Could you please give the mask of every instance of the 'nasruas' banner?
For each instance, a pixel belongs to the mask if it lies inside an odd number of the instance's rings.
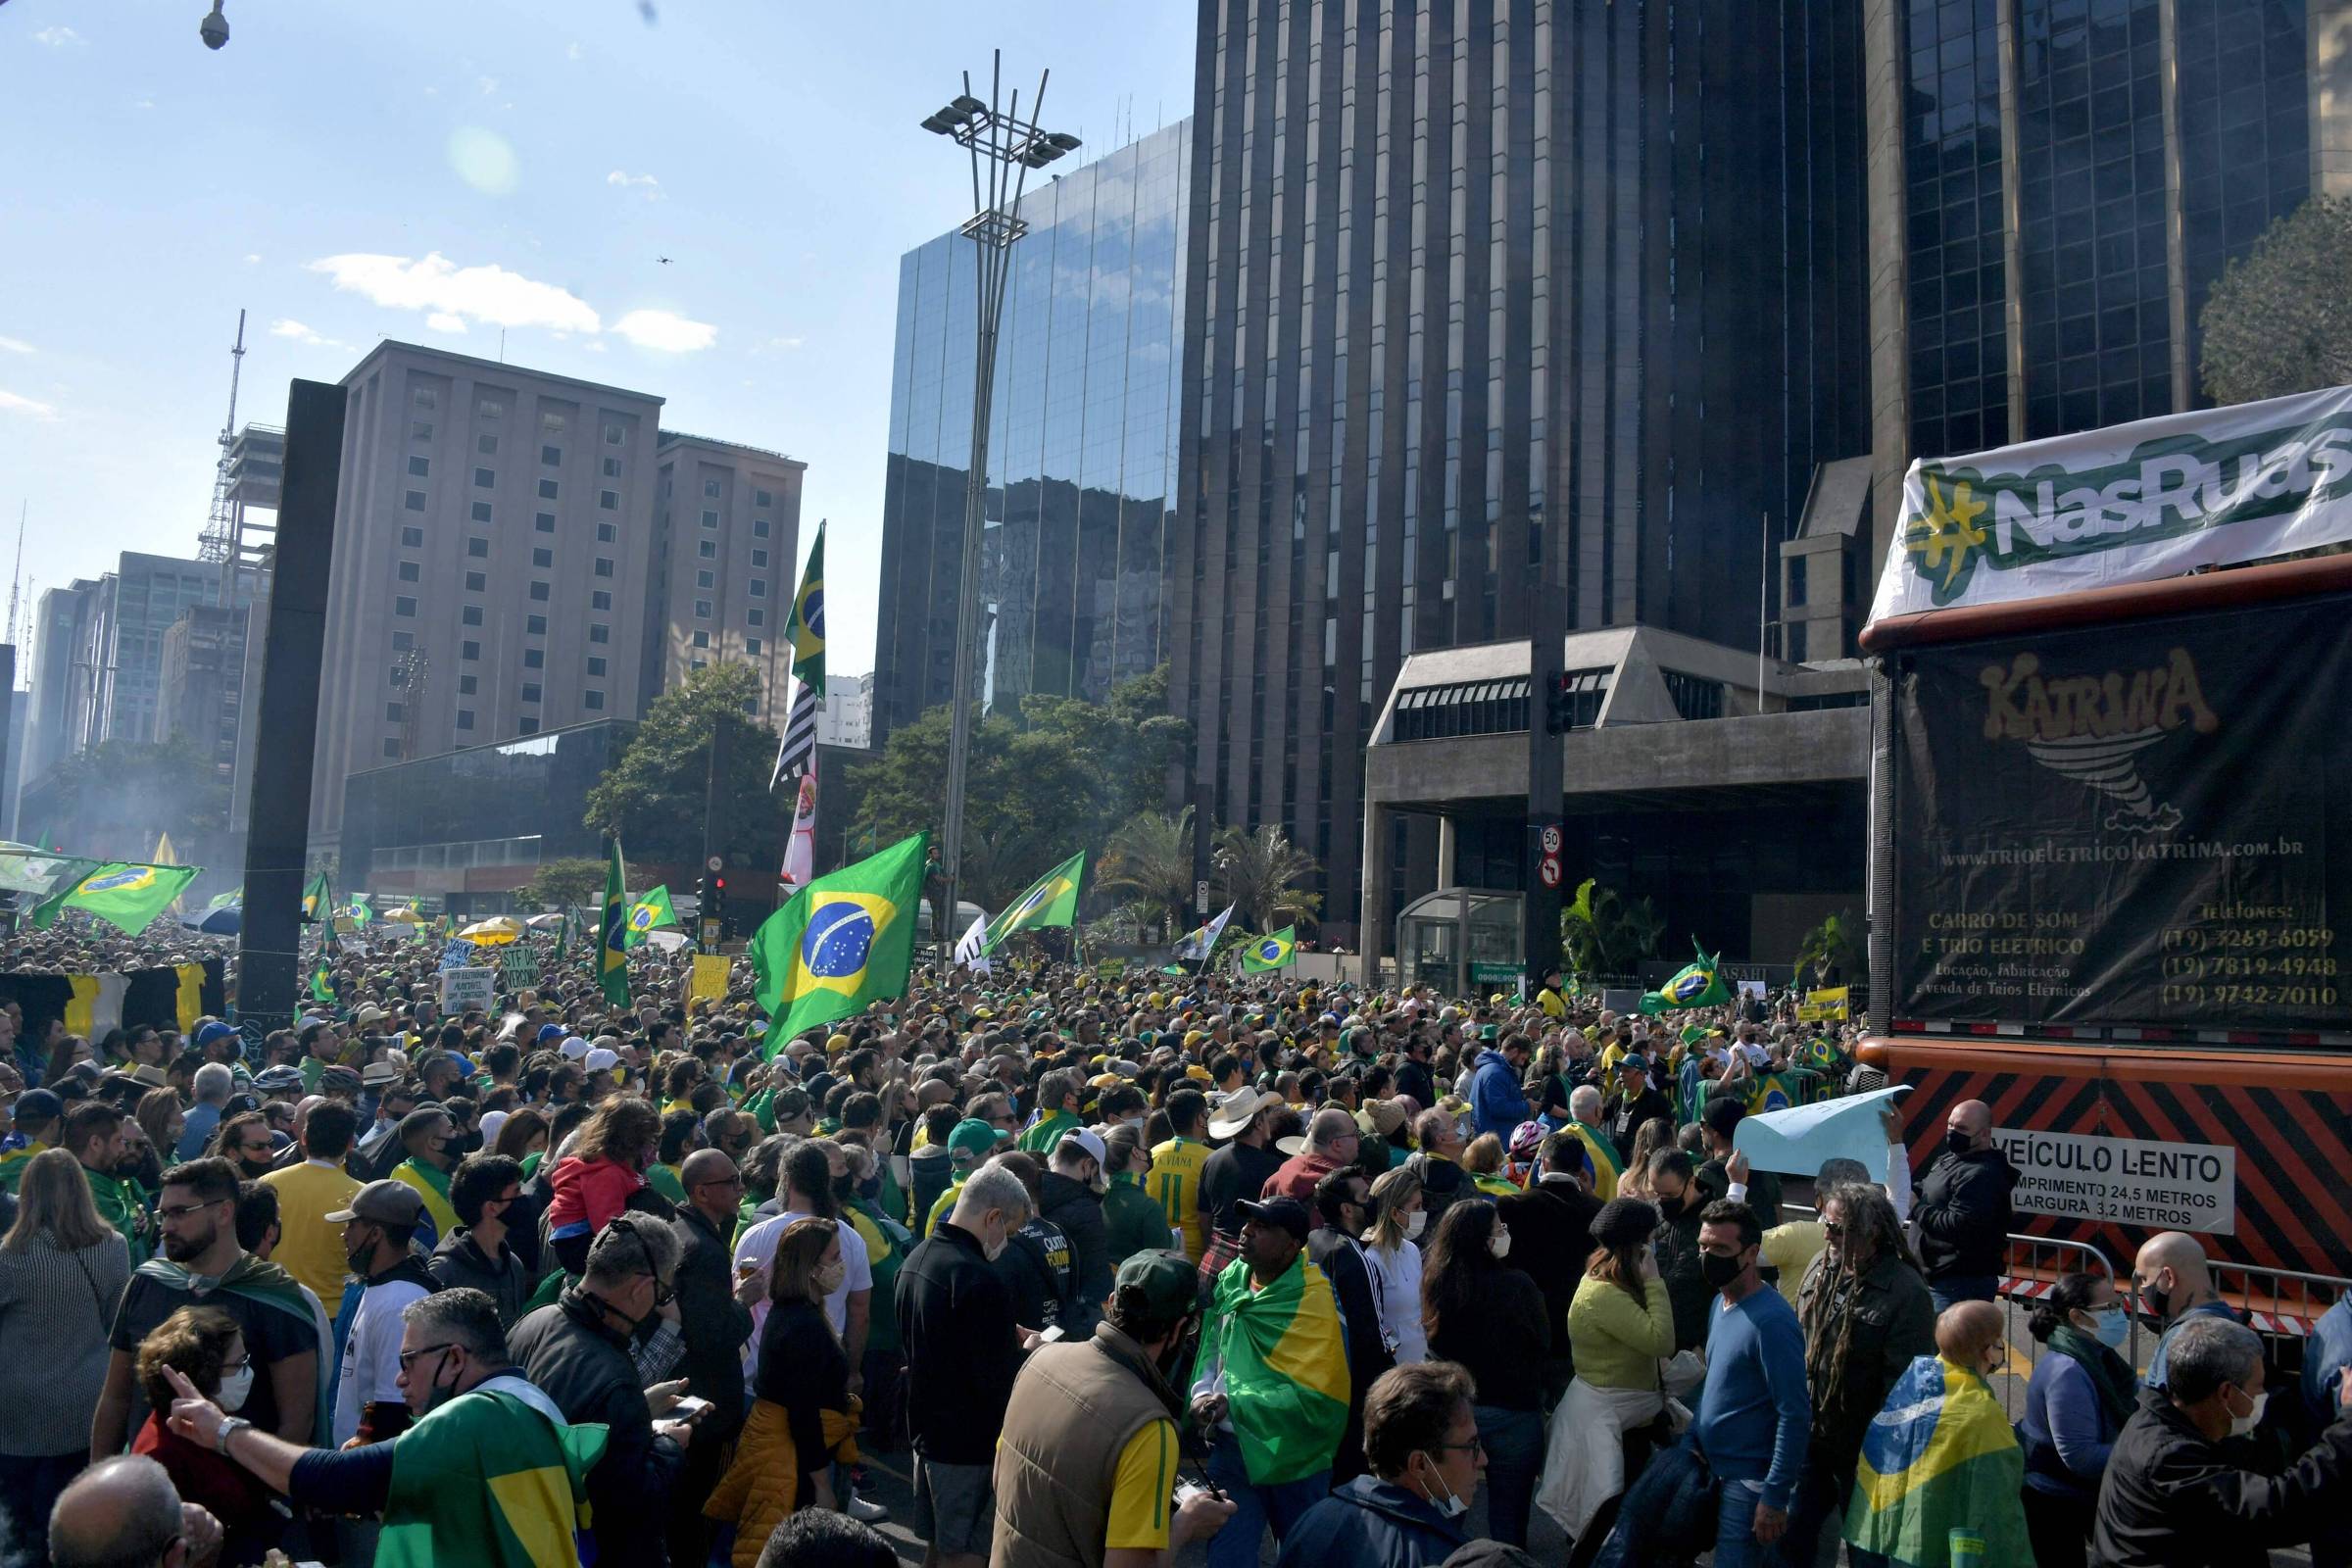
[[[2352,386],[2209,410],[2194,411],[1962,456],[1914,462],[1905,479],[1903,514],[1877,589],[1870,620],[1933,610],[2036,598],[2090,588],[2172,577],[2187,571],[2352,541]]]

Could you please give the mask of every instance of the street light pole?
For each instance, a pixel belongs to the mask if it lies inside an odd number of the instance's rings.
[[[981,560],[996,353],[1011,247],[1027,230],[1017,212],[1028,170],[1044,168],[1081,145],[1076,136],[1040,130],[1037,118],[1050,73],[1042,73],[1026,121],[1021,116],[1017,87],[1000,110],[1001,50],[993,56],[990,98],[984,102],[973,96],[967,72],[962,93],[922,122],[923,127],[957,141],[969,154],[975,212],[959,228],[974,244],[977,310],[972,421],[962,535],[951,712],[952,720],[941,861],[945,889],[942,906],[934,910],[933,937],[943,951],[956,937],[960,896],[962,844],[980,618]]]

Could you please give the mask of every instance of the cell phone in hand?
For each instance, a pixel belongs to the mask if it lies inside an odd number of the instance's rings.
[[[710,1401],[699,1396],[682,1396],[671,1409],[671,1418],[683,1421],[694,1420],[710,1407]]]
[[[1054,1325],[1042,1330],[1039,1336],[1041,1343],[1055,1343],[1064,1337],[1064,1329],[1058,1325]]]

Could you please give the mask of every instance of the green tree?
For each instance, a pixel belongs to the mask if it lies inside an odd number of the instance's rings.
[[[702,858],[712,742],[723,726],[722,772],[716,799],[716,836],[731,866],[775,868],[779,863],[791,799],[783,792],[770,793],[769,781],[779,739],[773,729],[745,716],[760,693],[758,672],[746,664],[716,663],[690,673],[684,682],[656,699],[621,757],[590,793],[585,825],[599,832],[618,832],[631,858],[669,863],[699,863]]]
[[[1584,976],[1622,976],[1632,974],[1641,962],[1655,956],[1664,923],[1648,898],[1629,901],[1590,878],[1580,885],[1575,899],[1562,910],[1561,937],[1565,959],[1571,971]]]
[[[2277,220],[2243,257],[2232,261],[2212,289],[2200,318],[2203,341],[2199,369],[2207,393],[2220,403],[2230,404],[2341,385],[2352,380],[2352,200],[2316,196],[2295,212]]]
[[[1190,904],[1193,880],[1195,837],[1192,807],[1186,807],[1174,815],[1150,810],[1127,820],[1108,836],[1096,881],[1098,888],[1129,894],[1128,910],[1138,929],[1173,932]]]
[[[1803,937],[1795,956],[1795,971],[1800,982],[1809,970],[1815,987],[1848,982],[1863,975],[1867,965],[1863,928],[1850,908],[1826,918]]]
[[[606,861],[593,858],[564,858],[542,863],[534,880],[518,891],[517,898],[521,904],[556,907],[600,906],[607,872]]]
[[[1250,923],[1250,931],[1260,934],[1292,923],[1314,925],[1318,921],[1321,897],[1303,886],[1320,876],[1320,867],[1311,856],[1298,848],[1279,825],[1268,823],[1250,831],[1232,824],[1218,834],[1214,861],[1223,895]]]

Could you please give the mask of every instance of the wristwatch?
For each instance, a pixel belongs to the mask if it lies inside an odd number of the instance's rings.
[[[252,1424],[249,1420],[235,1416],[229,1416],[224,1418],[217,1433],[215,1443],[216,1450],[224,1457],[228,1456],[228,1445],[233,1433],[250,1428]]]

